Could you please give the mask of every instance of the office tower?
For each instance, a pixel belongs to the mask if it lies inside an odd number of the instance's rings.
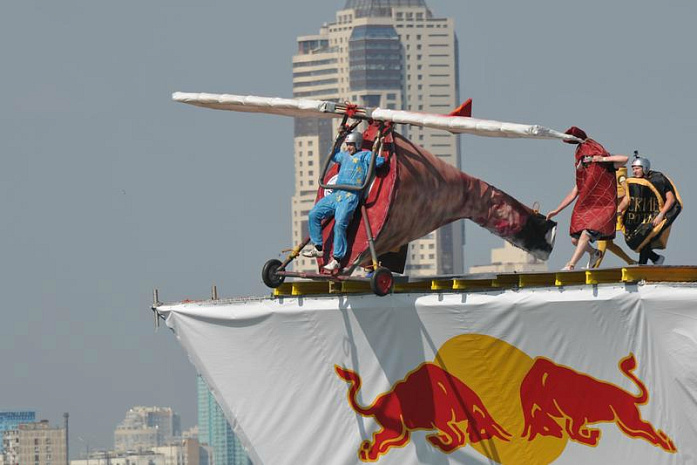
[[[198,404],[198,442],[203,446],[207,445],[210,452],[210,465],[250,465],[251,462],[239,441],[234,434],[230,425],[224,415],[222,410],[216,401],[200,374],[197,378]]]
[[[46,419],[38,422],[20,424],[14,429],[4,431],[2,440],[4,444],[3,457],[3,465],[67,465],[66,432],[64,428],[51,427]]]
[[[181,437],[180,417],[171,408],[153,407],[144,407],[138,406],[130,409],[127,413],[125,418],[117,427],[114,433],[114,447],[116,451],[138,451],[169,444],[176,438]]]
[[[336,21],[322,26],[317,34],[297,37],[298,49],[293,59],[293,94],[295,98],[347,101],[365,106],[446,114],[459,105],[458,47],[452,19],[435,17],[423,0],[347,0],[344,8],[336,13]],[[337,121],[299,117],[295,122],[294,152],[295,156],[295,194],[292,199],[292,242],[297,244],[308,235],[307,215],[314,203],[322,162],[330,151],[337,127]],[[406,272],[411,275],[425,275],[463,273],[464,223],[460,221],[444,227],[420,240],[410,243]],[[459,137],[446,132],[419,128],[398,127],[402,133],[440,158],[459,168],[460,164]],[[299,257],[294,264],[297,270],[317,270],[314,259]]]
[[[2,436],[4,431],[11,430],[16,430],[19,425],[23,423],[34,423],[36,415],[34,411],[0,411],[0,453],[3,453],[3,445]]]

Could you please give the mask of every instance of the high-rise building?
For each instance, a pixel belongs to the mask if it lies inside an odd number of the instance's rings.
[[[347,0],[344,8],[336,13],[336,21],[322,26],[317,34],[297,37],[298,49],[293,59],[293,97],[325,100],[346,101],[366,106],[447,114],[459,104],[458,44],[452,19],[435,17],[423,0]],[[330,151],[337,127],[337,121],[299,117],[295,122],[294,152],[295,156],[295,194],[292,199],[292,242],[297,244],[308,235],[307,214],[313,205],[323,159]],[[461,221],[446,226],[410,244],[406,269],[410,275],[423,275],[463,273],[464,225]],[[407,137],[459,169],[461,156],[458,136],[446,132],[415,128],[400,128]],[[315,260],[299,257],[295,262],[296,270],[316,270]]]
[[[2,440],[3,432],[9,430],[16,430],[20,424],[27,423],[32,423],[36,421],[36,413],[33,411],[0,411],[0,453],[4,452]]]
[[[3,432],[2,439],[4,445],[2,465],[67,465],[66,432],[64,428],[51,427],[46,419],[39,422],[19,424],[16,429],[7,430]]]
[[[240,442],[234,434],[231,427],[224,414],[202,377],[198,375],[197,380],[198,402],[198,439],[202,446],[207,446],[210,453],[210,465],[252,465]]]
[[[114,433],[114,448],[116,452],[127,451],[138,451],[169,444],[181,435],[180,417],[171,408],[153,407],[142,407],[138,406],[130,409],[127,413],[125,418],[117,427]]]

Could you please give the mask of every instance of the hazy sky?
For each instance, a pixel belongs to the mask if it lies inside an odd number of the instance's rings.
[[[173,90],[291,97],[291,62],[297,35],[313,34],[344,5],[344,1],[297,0],[293,2],[182,0],[63,1],[5,0],[0,7],[0,157],[0,291],[4,303],[0,328],[0,409],[37,409],[39,416],[60,424],[64,410],[71,413],[72,456],[84,452],[86,439],[92,448],[113,446],[112,431],[131,405],[169,405],[181,414],[185,428],[196,424],[195,371],[167,328],[155,333],[150,308],[153,288],[159,288],[162,301],[207,297],[214,282],[222,297],[267,293],[259,278],[262,263],[290,245],[290,198],[293,192],[292,120],[284,117],[249,115],[200,109],[170,102]],[[697,1],[620,0],[489,2],[426,0],[436,16],[454,17],[460,44],[461,96],[474,98],[474,116],[543,125],[562,130],[571,125],[580,126],[612,152],[630,154],[635,148],[650,157],[654,167],[672,176],[687,206],[674,227],[665,264],[697,264],[697,249],[691,244],[689,231],[697,225],[692,210],[695,188],[690,182],[697,166],[692,142],[697,130],[697,27]],[[573,147],[556,141],[504,140],[463,136],[463,170],[496,185],[526,203],[540,201],[545,212],[555,207],[573,185]],[[468,222],[465,265],[488,263],[490,250],[503,242]],[[559,217],[560,233],[549,266],[559,269],[573,252],[567,236],[570,208]]]

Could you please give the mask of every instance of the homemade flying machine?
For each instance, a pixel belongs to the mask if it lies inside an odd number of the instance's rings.
[[[347,230],[348,251],[338,272],[327,272],[322,269],[323,264],[331,259],[333,232],[333,219],[323,224],[324,256],[318,259],[318,272],[312,273],[288,270],[289,265],[309,242],[309,237],[293,248],[284,261],[271,259],[263,266],[262,279],[271,289],[280,286],[287,277],[340,281],[370,281],[372,290],[378,295],[387,295],[394,285],[393,272],[403,273],[408,243],[458,219],[470,219],[491,232],[540,259],[546,260],[553,249],[556,224],[504,192],[455,168],[393,130],[395,125],[402,124],[476,135],[494,137],[578,140],[573,136],[540,126],[471,118],[471,102],[466,103],[449,115],[442,115],[356,106],[350,103],[297,99],[287,99],[237,95],[175,92],[172,100],[207,108],[298,117],[342,119],[336,139],[319,176],[317,200],[328,194],[332,188],[359,193],[362,199],[356,217]],[[368,123],[363,135],[363,149],[373,151],[365,183],[360,186],[337,185],[331,182],[338,172],[338,166],[331,163],[331,156],[341,145],[346,134],[355,129],[362,122]],[[352,276],[359,266],[372,270],[371,278]],[[374,169],[378,153],[390,161],[384,169]]]

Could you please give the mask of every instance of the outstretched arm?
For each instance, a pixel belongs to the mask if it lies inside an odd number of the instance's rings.
[[[593,156],[592,159],[593,162],[603,162],[610,163],[610,162],[614,164],[615,168],[619,168],[625,165],[629,159],[628,156],[622,155],[616,154],[618,155],[602,156]]]
[[[548,213],[546,217],[548,220],[555,216],[559,213],[575,200],[578,195],[578,189],[576,185],[573,188],[562,201],[556,209]]]

